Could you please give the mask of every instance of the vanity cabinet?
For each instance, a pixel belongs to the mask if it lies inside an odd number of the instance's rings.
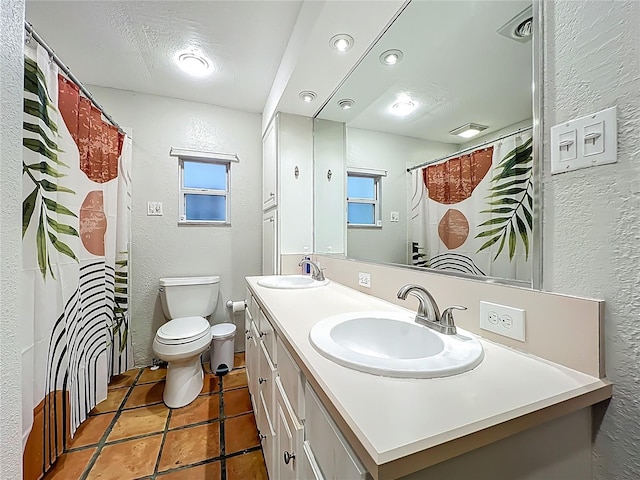
[[[271,323],[252,296],[248,293],[245,313],[246,353],[246,364],[249,388],[268,473],[271,480],[352,480],[368,478],[365,470],[344,439],[317,397],[305,380],[304,375]]]
[[[311,118],[291,114],[277,113],[271,121],[263,136],[263,275],[280,274],[282,266],[281,255],[302,254],[313,251],[313,122]]]

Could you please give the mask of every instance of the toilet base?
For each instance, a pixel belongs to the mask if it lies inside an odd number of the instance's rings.
[[[173,361],[168,363],[165,385],[163,395],[163,400],[166,405],[171,408],[179,408],[187,405],[193,401],[202,391],[204,383],[204,374],[201,362],[200,355],[196,355],[190,359]]]

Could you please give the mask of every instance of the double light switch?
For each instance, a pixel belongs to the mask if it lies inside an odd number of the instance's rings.
[[[600,112],[566,122],[551,128],[551,173],[555,174],[587,167],[617,162],[617,132],[616,109],[615,106]]]

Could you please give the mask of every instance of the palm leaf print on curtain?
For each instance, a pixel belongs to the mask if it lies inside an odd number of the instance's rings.
[[[411,264],[438,269],[527,281],[532,280],[529,258],[531,230],[533,225],[532,210],[533,203],[532,142],[530,133],[526,132],[512,135],[470,153],[453,157],[412,172],[411,227]]]
[[[127,279],[128,269],[131,140],[102,119],[100,112],[80,93],[77,86],[61,75],[42,47],[25,46],[24,90],[22,210],[23,258],[22,284],[26,293],[22,303],[22,360],[23,382],[24,478],[28,480],[40,478],[69,444],[74,432],[95,405],[106,398],[108,379],[132,367],[132,354],[128,334],[129,324]]]

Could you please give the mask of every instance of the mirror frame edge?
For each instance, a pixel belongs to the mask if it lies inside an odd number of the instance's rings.
[[[532,0],[533,20],[533,76],[532,80],[533,94],[532,105],[533,131],[532,135],[534,140],[533,149],[534,162],[533,166],[535,207],[533,214],[533,234],[532,255],[537,261],[532,267],[532,280],[531,289],[538,290],[543,290],[543,236],[542,231],[543,223],[542,219],[543,209],[543,191],[542,184],[544,140],[544,94],[543,90],[544,72],[544,41],[543,36],[544,30],[543,26],[544,14],[544,0]]]

